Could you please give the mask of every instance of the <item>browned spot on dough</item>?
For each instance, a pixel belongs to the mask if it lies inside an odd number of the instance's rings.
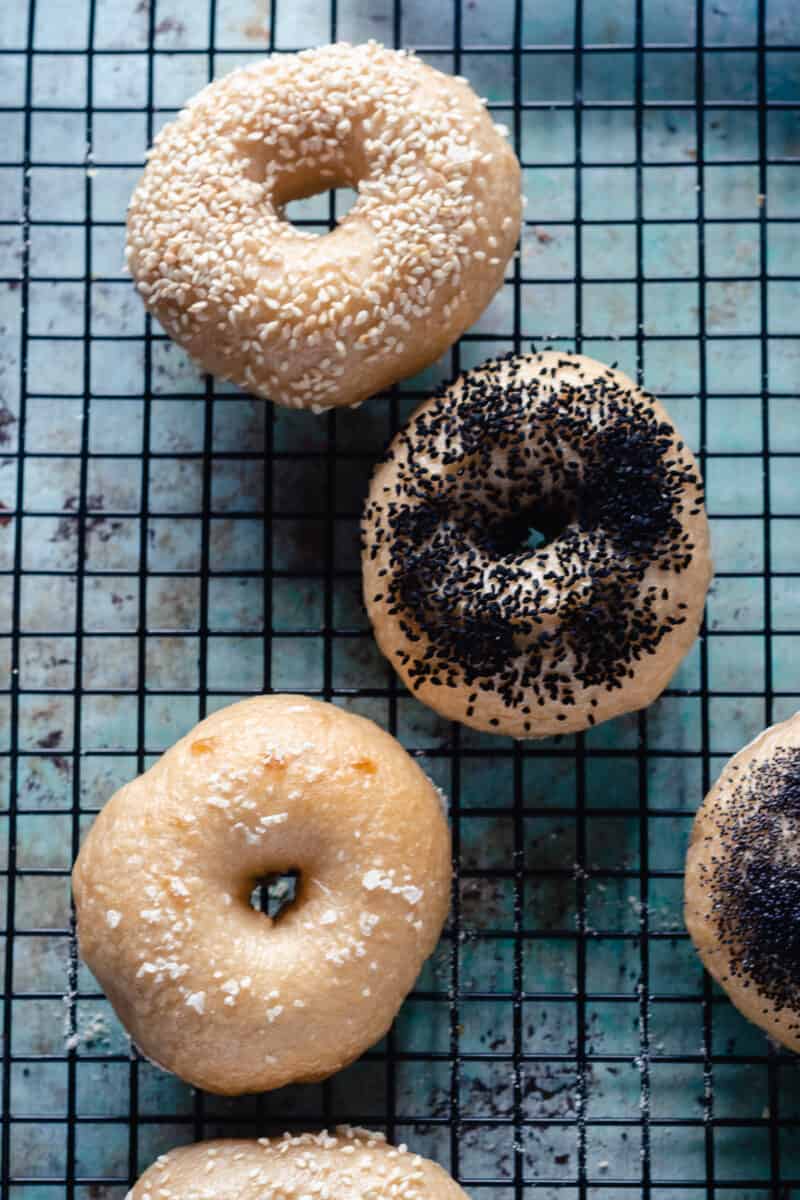
[[[265,769],[279,771],[285,770],[291,760],[289,758],[269,755],[263,759]]]
[[[190,752],[194,755],[205,755],[213,752],[216,746],[217,740],[213,738],[207,739],[199,739],[193,742],[190,747]]]
[[[360,771],[366,774],[375,774],[378,769],[377,764],[372,760],[368,758],[363,758],[352,764],[354,770]]]

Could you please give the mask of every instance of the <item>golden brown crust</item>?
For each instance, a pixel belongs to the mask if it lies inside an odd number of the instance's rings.
[[[449,906],[450,837],[437,791],[397,741],[371,722],[326,703],[297,696],[268,696],[239,702],[206,718],[144,774],[120,790],[105,806],[85,841],[73,872],[81,953],[136,1042],[149,1058],[198,1086],[226,1094],[265,1090],[291,1082],[319,1080],[348,1064],[385,1033],[437,940]],[[297,900],[274,921],[253,909],[248,902],[255,880],[292,869],[300,870]]]
[[[164,327],[204,368],[280,405],[316,409],[356,403],[435,361],[482,312],[500,285],[521,226],[520,171],[516,156],[467,82],[436,71],[414,56],[371,43],[357,46],[342,44],[260,60],[206,87],[157,137],[128,213],[128,263],[144,302]],[[359,189],[359,200],[330,235],[321,237],[290,225],[282,216],[285,202],[345,184]]]
[[[546,352],[527,357],[493,361],[456,379],[443,393],[424,402],[397,436],[373,477],[363,524],[363,592],[375,636],[384,654],[419,698],[442,715],[483,731],[527,739],[572,732],[651,703],[664,689],[697,635],[711,573],[708,525],[697,464],[657,400],[634,385],[624,373],[581,355]],[[668,632],[633,649],[610,686],[597,664],[606,643],[620,642],[603,628],[602,616],[617,605],[596,601],[595,581],[617,574],[626,551],[601,535],[575,538],[575,520],[567,526],[573,548],[564,552],[561,538],[511,565],[510,584],[502,582],[507,560],[485,552],[480,527],[518,502],[508,475],[508,445],[519,449],[518,429],[524,425],[516,411],[508,430],[502,429],[501,402],[513,383],[522,392],[530,455],[523,470],[543,477],[552,467],[537,461],[538,411],[564,388],[572,389],[570,405],[594,412],[590,390],[596,380],[615,393],[622,411],[638,406],[649,428],[656,427],[673,475],[679,478],[673,516],[682,547],[690,547],[690,561],[675,569],[671,561],[645,561],[639,579],[627,590],[628,602],[646,604],[647,628],[669,625]],[[455,656],[430,672],[439,651],[421,622],[397,601],[398,590],[387,585],[404,571],[396,560],[397,505],[418,509],[437,488],[450,487],[455,496],[441,520],[455,523],[465,484],[452,482],[456,469],[467,478],[472,470],[478,492],[494,494],[477,521],[471,496],[470,516],[455,544],[459,551],[427,571],[428,581],[447,583],[452,562],[476,551],[483,576],[477,578],[477,626],[496,598],[505,608],[496,636],[508,635],[519,606],[521,627],[513,629],[515,652],[503,665],[531,679],[506,688],[501,673],[469,679]],[[572,649],[558,635],[567,619],[586,625],[583,677]],[[490,397],[483,418],[489,432],[478,439],[458,410],[462,404],[469,414],[481,392]],[[528,668],[540,634],[556,635],[557,652],[545,649],[536,675]],[[468,603],[457,586],[445,596],[455,625]],[[521,630],[522,611],[526,603],[536,623],[532,633]],[[503,435],[504,447],[488,462],[485,448]],[[601,417],[583,415],[583,423],[603,432]],[[460,452],[468,435],[478,447]],[[566,405],[552,420],[562,421]],[[560,676],[553,689],[546,680]],[[443,453],[453,455],[443,468]],[[548,598],[537,607],[539,594]]]
[[[127,1200],[297,1200],[308,1195],[329,1195],[337,1200],[384,1200],[390,1196],[398,1200],[467,1200],[465,1193],[445,1170],[431,1161],[408,1151],[405,1146],[393,1147],[378,1133],[342,1126],[330,1135],[326,1132],[257,1140],[220,1139],[177,1148],[159,1157],[134,1186]]]
[[[732,879],[741,879],[742,865],[753,875],[760,870],[758,855],[759,844],[768,851],[771,868],[779,872],[783,861],[789,864],[790,888],[797,873],[800,820],[796,796],[787,808],[785,798],[775,794],[776,767],[791,754],[790,777],[800,782],[800,713],[767,729],[730,759],[696,814],[686,861],[684,911],[686,925],[704,966],[728,994],[734,1005],[750,1020],[795,1052],[800,1052],[800,978],[795,979],[794,1003],[776,1003],[776,994],[786,993],[785,981],[771,979],[771,965],[762,961],[765,936],[746,911],[743,940],[737,898],[725,894]],[[770,871],[769,889],[760,878],[767,904],[788,929],[789,923],[781,912],[780,878]],[[772,816],[776,817],[781,845],[777,849],[766,840],[774,826]],[[746,965],[749,959],[763,981],[756,980]],[[748,888],[751,900],[757,889],[751,878]],[[791,971],[790,955],[785,955],[784,964]]]

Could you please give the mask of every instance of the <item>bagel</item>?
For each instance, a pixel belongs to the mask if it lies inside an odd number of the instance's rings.
[[[697,464],[659,403],[619,371],[580,355],[546,352],[526,357],[505,356],[464,374],[423,403],[394,439],[372,479],[362,525],[363,596],[379,646],[411,690],[436,712],[480,730],[526,739],[576,731],[647,704],[662,691],[696,637],[711,576],[708,525]],[[547,535],[544,544],[530,546],[531,526]]]
[[[330,1196],[345,1200],[467,1200],[466,1194],[445,1170],[429,1160],[407,1151],[406,1146],[391,1147],[381,1134],[344,1126],[331,1133],[284,1134],[283,1138],[220,1139],[177,1148],[163,1155],[142,1175],[129,1194],[129,1200],[247,1200],[289,1200],[293,1197]]]
[[[750,1020],[795,1052],[800,1052],[800,713],[767,729],[729,761],[697,813],[687,856],[685,880],[685,919],[689,933],[706,969],[726,991],[733,1004]]]
[[[143,301],[165,329],[203,368],[277,404],[317,410],[356,403],[433,363],[481,313],[503,281],[504,269],[519,237],[521,209],[519,161],[466,80],[441,74],[411,54],[371,43],[355,46],[341,44],[263,59],[205,87],[157,137],[128,212],[127,262]],[[332,233],[322,237],[292,226],[283,215],[286,202],[340,186],[358,188],[358,200]]]
[[[305,696],[275,696],[246,699],[208,717],[105,805],[84,843],[73,871],[80,951],[126,1028],[147,1057],[195,1085],[223,1095],[268,1090],[290,1082],[321,1080],[349,1063],[384,1035],[437,940],[448,910],[451,871],[449,830],[436,789],[397,741],[370,721]],[[296,901],[273,920],[249,905],[255,882],[292,869],[300,870]]]

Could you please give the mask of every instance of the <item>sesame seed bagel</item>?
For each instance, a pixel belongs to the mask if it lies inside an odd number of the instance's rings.
[[[525,357],[507,356],[464,374],[423,403],[395,438],[373,477],[362,522],[364,599],[381,649],[414,693],[440,714],[478,729],[525,739],[575,731],[648,704],[665,686],[697,635],[711,573],[708,526],[698,468],[662,407],[622,373],[584,356],[546,352]],[[534,546],[532,527],[546,536]]]
[[[687,857],[685,880],[685,923],[704,965],[728,994],[734,1005],[750,1020],[795,1052],[800,1052],[800,713],[767,729],[729,761],[697,812]]]
[[[279,404],[316,410],[357,403],[435,361],[482,312],[500,285],[520,230],[520,165],[502,133],[465,80],[441,74],[412,55],[371,43],[355,46],[344,44],[263,59],[205,87],[157,137],[128,212],[127,260],[141,297],[164,328],[204,369]],[[358,200],[332,233],[322,237],[292,226],[283,215],[285,203],[340,186],[358,188]]]
[[[310,698],[277,695],[243,700],[208,717],[105,805],[85,841],[73,872],[80,952],[143,1054],[195,1085],[224,1095],[266,1090],[292,1082],[321,1080],[346,1065],[384,1035],[438,938],[448,909],[451,871],[449,831],[436,789],[396,740],[368,720]],[[264,877],[299,870],[295,902],[272,919],[249,904],[254,885]]]
[[[254,1140],[221,1139],[180,1147],[160,1156],[135,1185],[127,1200],[299,1200],[303,1197],[331,1197],[346,1200],[466,1200],[466,1194],[443,1168],[401,1146],[395,1148],[386,1142],[382,1134],[344,1126],[330,1134],[323,1132]]]

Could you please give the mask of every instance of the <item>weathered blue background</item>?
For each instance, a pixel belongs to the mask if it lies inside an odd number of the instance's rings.
[[[705,1197],[785,1197],[800,1180],[800,1079],[792,1056],[777,1053],[704,979],[681,924],[680,869],[693,811],[725,758],[765,725],[799,708],[800,408],[800,23],[794,0],[598,0],[524,3],[515,53],[515,5],[508,0],[407,0],[279,0],[276,16],[259,0],[96,0],[6,0],[0,17],[0,177],[0,689],[0,794],[12,874],[2,915],[7,925],[2,1178],[15,1200],[122,1197],[128,1178],[170,1145],[205,1135],[360,1119],[451,1165],[475,1195],[507,1200],[527,1188],[544,1197]],[[81,833],[111,793],[210,709],[268,687],[318,693],[393,728],[452,799],[461,874],[451,928],[387,1044],[326,1085],[231,1101],[202,1096],[137,1059],[86,970],[70,968],[69,870]],[[440,367],[355,412],[323,418],[281,412],[197,375],[145,315],[121,269],[124,209],[150,137],[206,79],[262,52],[328,41],[333,36],[416,45],[433,65],[468,76],[518,138],[529,200],[520,256],[493,305]],[[708,606],[708,632],[652,709],[573,738],[521,747],[451,727],[405,694],[374,647],[358,599],[357,516],[372,464],[394,426],[438,378],[533,339],[581,349],[643,374],[704,458],[718,575]],[[292,218],[328,225],[328,198],[292,206]]]

